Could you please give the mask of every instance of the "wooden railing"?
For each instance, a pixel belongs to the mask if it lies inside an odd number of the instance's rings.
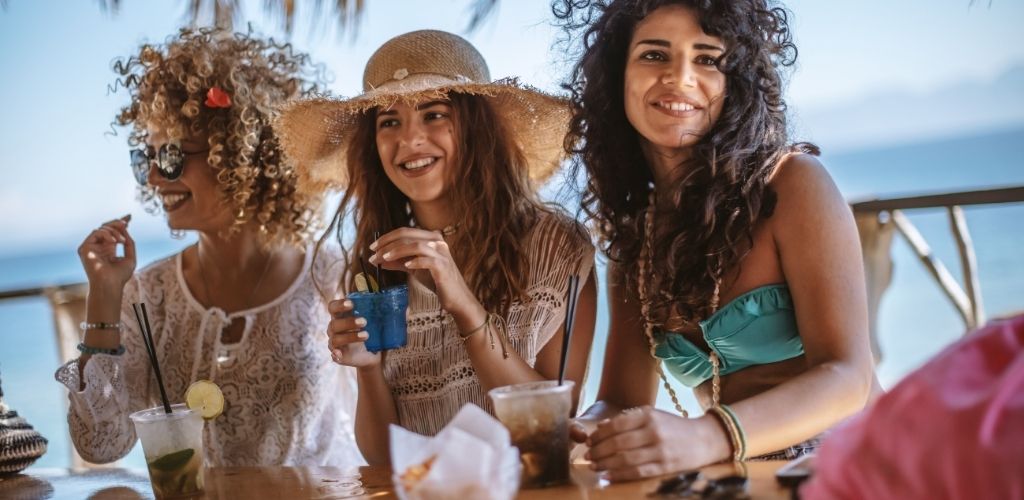
[[[872,346],[876,361],[880,361],[882,354],[878,346],[877,315],[882,296],[891,282],[893,264],[890,251],[893,235],[897,232],[903,236],[953,305],[965,323],[965,333],[985,323],[985,314],[982,301],[975,254],[962,206],[1024,202],[1024,185],[1000,188],[961,192],[941,193],[851,202],[860,235],[867,281],[870,325]],[[963,276],[963,284],[959,284],[943,263],[934,255],[925,239],[904,214],[908,210],[921,210],[925,209],[945,209],[949,215],[952,233],[957,245]]]

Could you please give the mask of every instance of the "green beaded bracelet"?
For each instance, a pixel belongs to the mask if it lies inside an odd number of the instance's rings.
[[[79,343],[76,348],[83,354],[93,355],[100,354],[104,354],[116,356],[122,355],[125,351],[125,347],[123,345],[119,345],[116,349],[96,348],[96,347],[87,346],[83,343]]]

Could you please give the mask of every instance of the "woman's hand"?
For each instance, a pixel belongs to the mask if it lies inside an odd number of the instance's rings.
[[[681,417],[647,406],[628,410],[610,419],[598,423],[597,428],[589,437],[590,450],[586,455],[595,470],[607,470],[612,481],[624,481],[656,476],[700,467],[718,461],[717,454],[728,455],[729,442],[724,432],[711,417],[691,419]]]
[[[372,244],[369,248],[375,252],[369,259],[371,263],[392,271],[418,271],[428,274],[430,280],[421,280],[428,283],[432,281],[442,308],[457,317],[469,311],[473,304],[478,303],[476,298],[468,287],[450,252],[449,246],[438,232],[430,231],[414,228],[400,228],[386,234]]]
[[[372,353],[366,349],[365,344],[368,334],[364,329],[366,322],[364,318],[353,316],[353,305],[350,300],[344,299],[331,301],[328,306],[332,319],[328,326],[328,346],[333,359],[336,363],[359,368],[373,368],[381,365],[381,355]]]
[[[120,294],[124,286],[134,273],[136,266],[135,245],[127,230],[130,214],[120,219],[109,221],[90,233],[78,248],[78,253],[89,282],[90,294],[100,291]],[[117,257],[116,248],[119,243],[124,246],[124,257]]]

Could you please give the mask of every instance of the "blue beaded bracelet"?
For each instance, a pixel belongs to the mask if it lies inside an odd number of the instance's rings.
[[[76,348],[83,354],[93,355],[100,354],[104,354],[117,356],[121,355],[125,352],[125,348],[123,345],[119,345],[116,349],[96,348],[96,347],[87,346],[83,343],[79,343]]]

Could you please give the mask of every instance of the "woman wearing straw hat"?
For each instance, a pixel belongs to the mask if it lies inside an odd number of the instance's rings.
[[[509,80],[491,82],[483,57],[466,40],[448,33],[428,30],[404,34],[388,41],[372,55],[364,71],[364,94],[351,100],[305,100],[289,106],[279,121],[286,153],[304,167],[299,189],[347,188],[327,236],[342,239],[342,217],[353,215],[356,235],[348,253],[350,290],[361,257],[384,270],[383,282],[409,284],[408,346],[373,355],[364,348],[363,319],[351,317],[349,300],[332,301],[329,346],[338,363],[358,367],[359,395],[356,430],[359,446],[370,463],[387,462],[388,424],[395,423],[425,435],[438,432],[466,402],[490,409],[486,390],[508,384],[557,378],[569,275],[584,279],[565,378],[576,382],[575,402],[584,374],[592,337],[595,309],[595,284],[592,278],[593,248],[584,231],[563,214],[538,202],[531,184],[545,180],[557,167],[568,114],[565,102]]]
[[[272,123],[277,104],[316,90],[306,75],[316,74],[307,56],[273,41],[221,31],[183,30],[161,46],[144,45],[137,55],[114,65],[132,98],[115,123],[132,127],[128,143],[141,148],[133,152],[133,168],[143,199],[163,210],[172,231],[195,230],[199,243],[135,272],[135,248],[126,217],[106,223],[91,233],[78,250],[89,281],[88,313],[80,357],[59,369],[56,377],[70,389],[69,427],[75,446],[86,461],[105,463],[126,455],[137,440],[129,413],[158,405],[160,392],[153,377],[131,304],[145,302],[166,392],[171,402],[180,402],[193,382],[206,378],[220,385],[226,401],[222,414],[205,426],[206,459],[214,465],[359,465],[353,434],[354,371],[338,370],[322,347],[326,302],[311,279],[337,280],[341,270],[322,262],[313,264],[311,238],[320,198],[295,191],[295,165],[283,160]],[[124,245],[124,257],[115,255],[116,244]]]
[[[792,144],[788,138],[780,65],[791,65],[796,54],[785,11],[773,0],[614,0],[610,2],[564,1],[555,7],[573,39],[584,40],[582,54],[569,79],[575,112],[568,140],[589,176],[583,209],[596,220],[609,261],[609,335],[599,400],[581,419],[596,424],[586,438],[595,468],[607,470],[614,481],[653,476],[729,459],[792,458],[814,449],[817,435],[864,406],[873,390],[873,362],[868,342],[866,295],[856,228],[848,206],[808,144]],[[666,379],[665,371],[693,389],[705,413],[688,419]],[[652,409],[660,375],[680,415]]]

